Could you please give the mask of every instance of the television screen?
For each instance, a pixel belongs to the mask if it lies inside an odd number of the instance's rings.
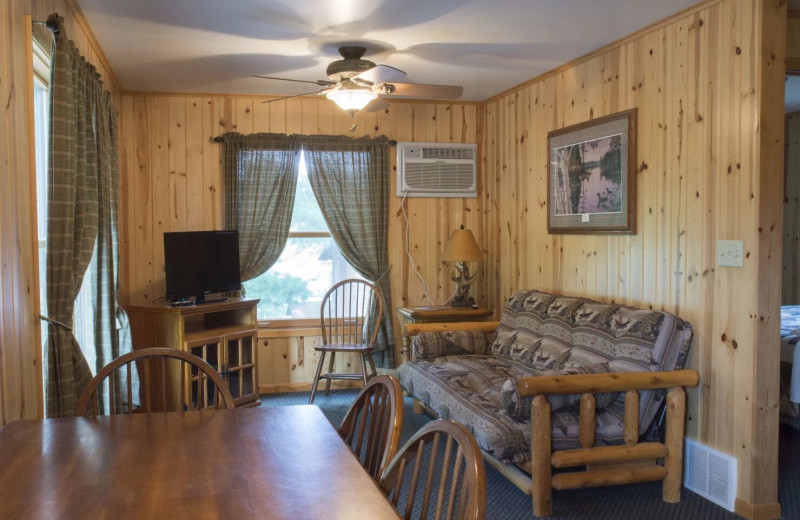
[[[165,269],[166,273],[166,298],[174,302],[191,297],[195,297],[195,303],[206,302],[205,294],[236,290],[240,288],[238,231],[197,231],[195,232],[168,232],[164,234]]]

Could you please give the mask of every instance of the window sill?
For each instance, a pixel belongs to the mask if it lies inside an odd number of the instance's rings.
[[[264,338],[298,337],[301,336],[321,336],[322,332],[320,326],[319,319],[286,319],[282,320],[267,320],[259,321],[258,326],[258,338]]]

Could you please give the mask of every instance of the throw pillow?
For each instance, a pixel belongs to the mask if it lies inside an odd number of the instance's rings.
[[[416,360],[433,359],[445,356],[475,354],[485,355],[489,347],[484,333],[477,331],[447,331],[443,332],[426,332],[416,335],[411,346]]]

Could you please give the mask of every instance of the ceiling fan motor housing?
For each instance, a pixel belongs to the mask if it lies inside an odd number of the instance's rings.
[[[344,59],[335,61],[329,64],[326,70],[328,78],[333,81],[339,81],[353,77],[376,66],[374,62],[367,60],[361,59],[366,50],[364,47],[352,46],[340,47],[339,51]]]

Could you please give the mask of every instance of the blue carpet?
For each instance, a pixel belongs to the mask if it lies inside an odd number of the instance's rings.
[[[661,482],[554,492],[552,520],[676,520],[742,520],[739,516],[722,508],[684,488],[681,495],[681,503],[671,504],[661,501]],[[781,427],[781,464],[779,484],[779,497],[782,507],[782,520],[800,520],[800,432]],[[534,518],[530,497],[514,486],[492,467],[485,464],[487,477],[487,520],[517,520]],[[334,390],[328,397],[319,392],[314,402],[337,428],[358,392],[358,389]],[[406,397],[405,401],[402,443],[406,442],[420,427],[431,420],[429,416],[413,414],[411,398]],[[260,395],[262,406],[280,406],[308,403],[309,392],[292,393]]]

